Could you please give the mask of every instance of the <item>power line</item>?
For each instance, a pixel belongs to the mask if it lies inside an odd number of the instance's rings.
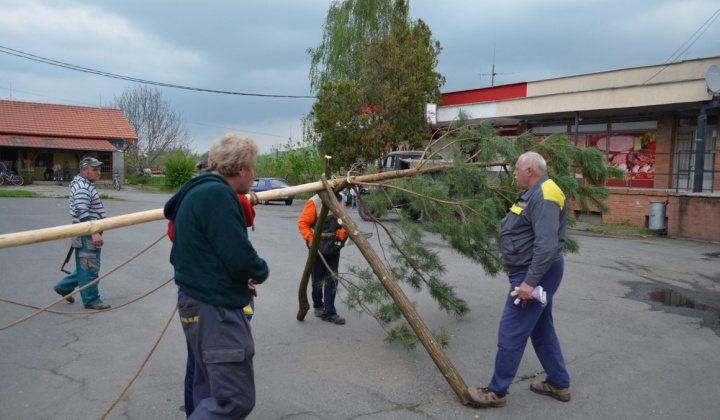
[[[200,125],[208,127],[226,129],[235,131],[261,135],[272,137],[283,138],[287,139],[288,138],[295,140],[302,140],[300,139],[292,138],[292,136],[274,134],[247,130],[231,127],[220,126],[192,121],[184,121],[189,124]],[[96,108],[107,108],[103,106],[98,106],[85,102],[71,100],[49,96],[32,93],[15,89],[11,89],[0,86],[0,90],[14,91],[19,93],[57,100],[58,101],[74,103],[80,105]]]
[[[643,84],[647,83],[658,75],[662,72],[671,64],[679,59],[710,27],[720,15],[720,9],[717,9],[710,17],[706,22],[701,25],[695,33],[672,54],[668,60],[665,61],[666,65],[662,67],[659,71],[648,79]],[[688,44],[682,52],[678,53],[686,44]]]
[[[10,48],[6,47],[0,45],[0,52],[34,61],[43,63],[76,71],[82,72],[123,80],[139,83],[157,86],[195,91],[220,94],[261,97],[278,98],[309,99],[314,99],[316,96],[282,95],[262,94],[237,92],[198,88],[152,81],[126,76],[119,75],[70,64],[46,58]]]
[[[665,63],[673,62],[677,60],[683,54],[696,42],[720,15],[720,8],[716,12],[711,15],[708,19],[692,36],[675,51]],[[673,58],[678,51],[694,37],[699,33],[702,29],[702,31],[683,51],[674,58]]]

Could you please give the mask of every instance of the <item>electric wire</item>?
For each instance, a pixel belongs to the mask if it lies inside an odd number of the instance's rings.
[[[63,62],[35,55],[0,45],[0,52],[38,62],[68,69],[81,72],[112,78],[156,86],[187,90],[210,93],[258,97],[275,98],[310,99],[315,99],[316,97],[312,95],[283,95],[265,94],[238,92],[219,90],[200,88],[178,85],[168,83],[152,81],[101,71]]]
[[[644,82],[641,84],[646,84],[662,72],[671,64],[679,59],[696,41],[700,39],[705,32],[709,29],[718,17],[720,17],[720,9],[717,9],[710,17],[706,22],[701,25],[695,33],[672,54],[668,60],[666,60],[665,65],[656,73]],[[682,49],[687,43],[688,45],[678,55],[678,51]]]

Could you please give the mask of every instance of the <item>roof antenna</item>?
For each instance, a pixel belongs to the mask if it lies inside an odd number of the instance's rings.
[[[493,57],[492,72],[490,73],[480,73],[479,76],[491,76],[491,86],[494,86],[494,79],[496,75],[508,75],[517,73],[515,72],[496,73],[495,70],[495,45],[494,43],[493,50]]]

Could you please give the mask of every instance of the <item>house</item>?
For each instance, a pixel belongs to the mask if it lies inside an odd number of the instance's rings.
[[[131,143],[137,140],[137,136],[122,111],[118,109],[86,107],[4,100],[0,100],[0,159],[7,167],[21,172],[25,178],[40,181],[44,180],[44,174],[47,169],[68,164],[73,175],[77,172],[78,162],[85,157],[92,156],[103,162],[101,180],[111,181],[114,173],[125,179],[124,151]]]
[[[436,128],[448,127],[463,111],[473,122],[490,119],[503,135],[513,136],[529,130],[538,141],[553,133],[565,134],[580,147],[597,147],[605,154],[607,163],[626,170],[628,178],[625,182],[611,181],[607,185],[611,192],[609,213],[595,212],[594,217],[605,222],[627,222],[633,225],[648,227],[651,216],[664,216],[650,213],[651,208],[664,212],[665,230],[673,236],[720,242],[720,170],[718,132],[720,57],[709,57],[667,64],[654,65],[456,92],[442,94],[442,105],[438,107]],[[577,217],[582,217],[577,206],[571,206]],[[667,203],[661,206],[651,204],[658,202]]]

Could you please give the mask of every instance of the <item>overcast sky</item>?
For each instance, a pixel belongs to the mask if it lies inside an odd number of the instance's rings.
[[[332,0],[186,0],[1,0],[0,5],[0,46],[69,64],[129,77],[196,88],[259,94],[305,96],[310,95],[308,78],[309,58],[305,51],[321,42],[323,23]],[[707,21],[718,17],[719,0],[409,0],[411,18],[424,20],[443,48],[438,69],[446,78],[443,93],[490,86],[493,62],[496,70],[495,85],[665,63],[669,60],[720,56],[720,19]],[[184,116],[198,152],[204,152],[214,140],[230,131],[253,138],[263,154],[289,138],[300,140],[302,134],[300,118],[309,112],[314,99],[267,98],[159,88],[174,109]],[[88,106],[106,106],[134,83],[61,68],[0,52],[0,99]]]

